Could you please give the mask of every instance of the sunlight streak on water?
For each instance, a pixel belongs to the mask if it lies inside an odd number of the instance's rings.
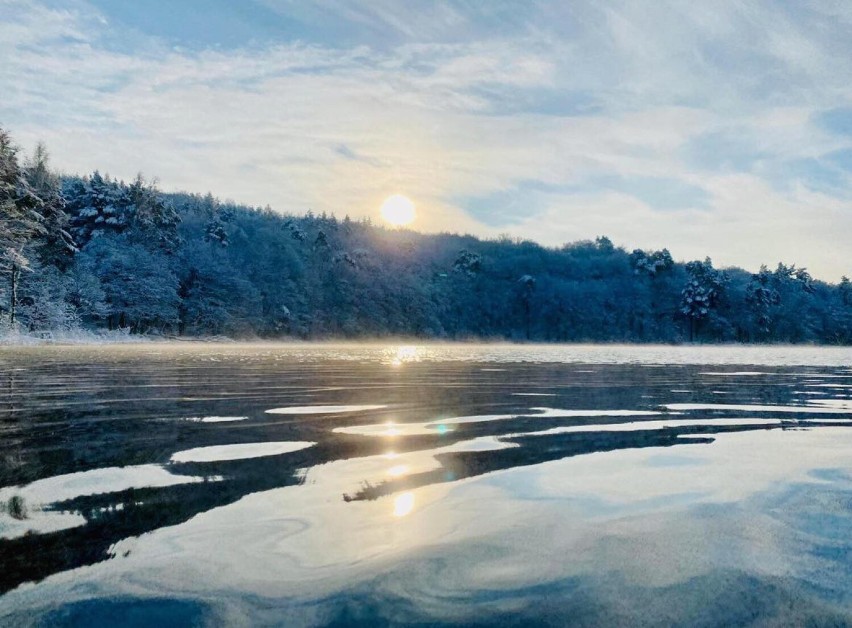
[[[393,515],[396,517],[403,517],[408,515],[414,510],[415,502],[415,498],[414,493],[409,491],[398,495],[394,498]]]
[[[395,351],[391,349],[391,355],[388,359],[388,363],[393,366],[399,367],[407,363],[416,362],[420,360],[420,353],[417,346],[410,345],[398,347]]]
[[[403,476],[407,474],[409,470],[409,465],[397,465],[388,469],[387,475],[391,477],[396,477]]]

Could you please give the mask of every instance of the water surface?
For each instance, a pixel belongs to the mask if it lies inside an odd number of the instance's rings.
[[[0,350],[0,621],[10,625],[178,624],[326,625],[339,624],[615,625],[850,624],[852,612],[852,350],[815,348],[432,345],[150,345],[127,347],[55,347]]]

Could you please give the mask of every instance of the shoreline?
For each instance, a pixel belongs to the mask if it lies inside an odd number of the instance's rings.
[[[516,340],[501,338],[460,338],[456,339],[413,337],[375,337],[359,339],[332,337],[321,337],[308,339],[287,337],[277,338],[234,338],[223,336],[201,337],[176,337],[116,334],[84,334],[48,338],[28,335],[0,336],[0,348],[60,346],[176,345],[195,346],[199,345],[244,346],[287,345],[297,346],[320,345],[353,346],[405,344],[410,345],[431,345],[454,346],[477,345],[517,347],[580,347],[587,346],[616,347],[725,348],[743,348],[747,347],[764,348],[852,348],[852,344],[836,344],[809,342],[795,343],[700,342],[680,341],[682,342],[605,340],[554,341]]]

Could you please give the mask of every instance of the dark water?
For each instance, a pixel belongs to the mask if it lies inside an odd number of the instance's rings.
[[[385,625],[389,624],[552,625],[852,625],[852,352],[847,349],[811,349],[431,346],[147,346],[137,347],[0,349],[0,625]]]

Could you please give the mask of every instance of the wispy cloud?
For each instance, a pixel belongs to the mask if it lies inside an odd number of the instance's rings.
[[[488,235],[506,232],[552,244],[604,234],[627,246],[668,247],[682,259],[712,255],[717,263],[755,267],[761,262],[794,261],[831,280],[850,272],[852,139],[852,42],[845,35],[852,24],[852,10],[843,5],[799,6],[763,3],[513,2],[484,4],[320,1],[316,3],[265,2],[186,4],[180,11],[195,10],[191,26],[170,10],[172,3],[150,2],[145,21],[124,3],[58,0],[48,3],[1,0],[0,121],[25,145],[47,140],[57,165],[69,171],[107,170],[125,178],[140,170],[159,177],[164,188],[203,191],[281,210],[374,214],[385,195],[404,191],[420,207],[420,229],[461,230]]]

